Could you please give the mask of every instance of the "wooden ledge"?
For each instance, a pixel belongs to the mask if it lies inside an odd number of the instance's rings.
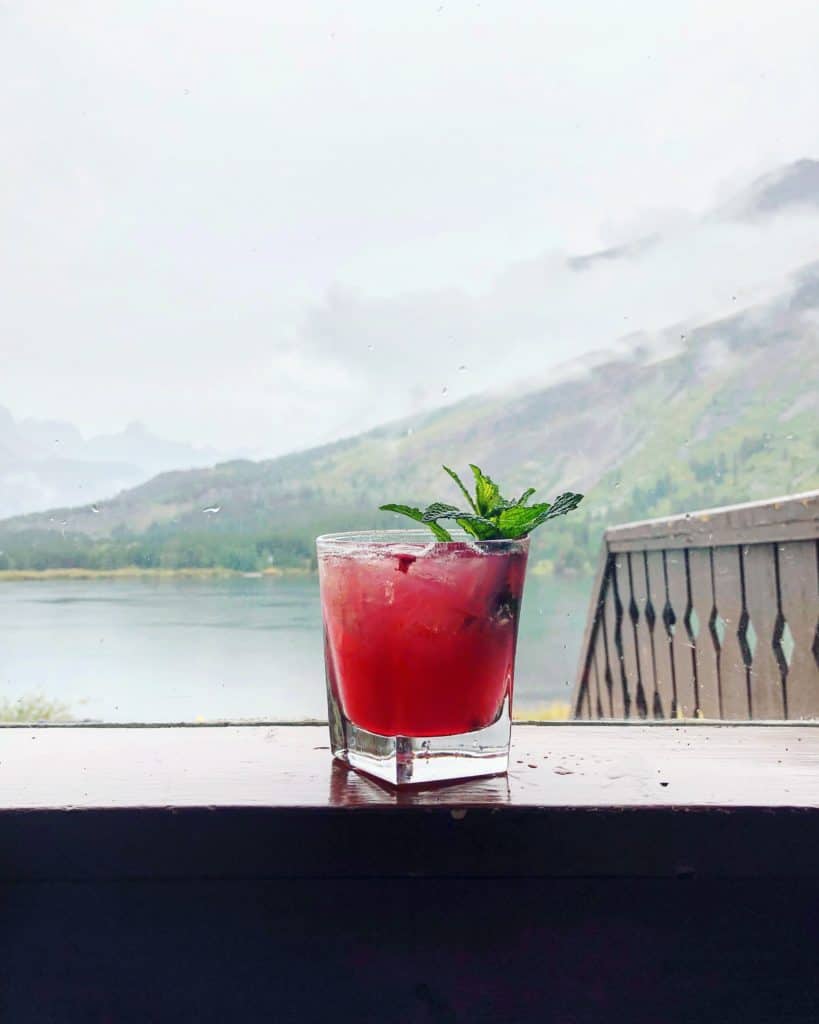
[[[257,725],[253,726],[0,728],[0,811],[33,809],[251,807],[315,809],[485,807],[493,808],[596,807],[600,808],[783,807],[819,808],[819,725],[546,724],[514,726],[510,776],[430,787],[395,790],[331,761],[326,726]]]
[[[97,728],[3,729],[0,738],[0,880],[196,877],[747,877],[766,876],[819,877],[819,725],[577,725],[515,726],[511,773],[503,777],[398,792],[331,762],[325,726],[232,726],[184,728]]]

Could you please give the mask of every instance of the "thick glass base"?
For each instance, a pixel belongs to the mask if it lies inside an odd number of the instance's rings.
[[[394,785],[421,784],[493,775],[506,772],[508,768],[511,716],[510,701],[506,698],[499,718],[489,727],[463,734],[429,737],[383,736],[359,728],[346,718],[340,708],[331,706],[330,729],[333,755],[356,769]]]

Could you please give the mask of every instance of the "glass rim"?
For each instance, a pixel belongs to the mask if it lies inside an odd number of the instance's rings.
[[[317,547],[328,546],[354,546],[364,544],[368,546],[386,546],[391,544],[412,543],[421,542],[424,547],[433,547],[437,550],[450,548],[468,543],[474,546],[492,548],[496,546],[522,546],[528,544],[530,539],[528,535],[520,538],[496,538],[480,540],[462,530],[449,530],[453,539],[449,541],[438,540],[429,529],[419,528],[396,528],[337,532],[318,535],[315,541]]]

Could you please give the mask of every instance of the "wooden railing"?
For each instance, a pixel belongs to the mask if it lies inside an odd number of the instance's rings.
[[[819,491],[769,501],[735,506],[611,528],[606,532],[592,597],[573,700],[574,716],[581,719],[630,718],[689,718],[755,720],[819,718]]]

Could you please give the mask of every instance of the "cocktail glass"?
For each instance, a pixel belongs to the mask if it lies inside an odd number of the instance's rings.
[[[329,534],[316,540],[325,638],[325,657],[332,754],[354,767],[396,785],[491,775],[507,771],[508,763],[516,640],[528,551],[528,539],[479,541],[456,534],[452,542],[436,542],[425,529]]]

